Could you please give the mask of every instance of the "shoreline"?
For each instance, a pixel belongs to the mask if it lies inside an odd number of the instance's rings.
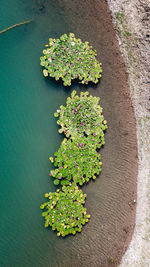
[[[89,196],[86,202],[88,212],[91,212],[91,220],[89,224],[80,236],[75,236],[72,243],[72,247],[70,250],[72,254],[72,266],[98,266],[105,267],[112,266],[116,267],[120,262],[125,251],[131,240],[135,224],[137,179],[138,162],[137,155],[137,143],[135,117],[131,100],[127,74],[125,65],[119,49],[117,37],[112,21],[109,8],[105,0],[101,1],[94,0],[93,2],[88,0],[82,3],[77,0],[70,2],[60,2],[61,14],[71,26],[70,31],[75,33],[82,41],[88,41],[97,50],[98,56],[98,60],[102,62],[103,74],[100,83],[96,86],[85,86],[79,85],[78,91],[87,90],[93,95],[100,97],[105,117],[108,122],[108,129],[105,138],[106,142],[104,147],[101,151],[103,164],[102,173],[95,183],[85,187],[84,191]],[[82,248],[82,252],[78,252],[79,243]],[[68,266],[63,261],[61,266]]]
[[[127,69],[129,85],[130,87],[130,93],[136,120],[136,124],[138,147],[138,161],[139,165],[138,169],[137,188],[137,198],[136,219],[134,232],[130,244],[121,261],[120,267],[137,267],[141,266],[148,267],[150,263],[150,258],[149,254],[150,248],[150,244],[149,240],[150,236],[150,227],[149,223],[150,215],[150,208],[149,210],[150,198],[149,192],[150,186],[150,169],[149,165],[150,149],[150,139],[149,135],[150,129],[150,98],[148,74],[150,70],[149,63],[150,58],[149,39],[149,31],[148,26],[149,22],[150,6],[147,1],[131,0],[107,0],[112,16],[118,39],[120,50]],[[128,32],[128,37],[129,38],[123,33]]]

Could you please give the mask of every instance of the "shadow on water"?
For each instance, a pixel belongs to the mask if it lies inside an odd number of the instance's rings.
[[[78,79],[73,80],[71,84],[71,86],[65,86],[64,88],[63,83],[63,82],[60,78],[57,82],[54,78],[50,77],[46,77],[45,80],[46,85],[50,86],[50,88],[53,87],[57,87],[57,90],[63,90],[65,92],[69,92],[69,95],[72,90],[77,90],[78,93],[78,90],[80,94],[80,91],[87,91],[92,88],[96,90],[99,85],[100,85],[101,81],[100,79],[99,82],[96,84],[91,83],[93,82],[89,82],[87,85],[80,83]]]
[[[45,79],[45,83],[49,86],[47,87],[51,86],[49,87],[56,87],[58,91],[61,90],[63,90],[65,92],[71,91],[71,87],[67,86],[65,87],[64,88],[62,80],[60,78],[57,82],[54,78],[50,77],[46,77]]]

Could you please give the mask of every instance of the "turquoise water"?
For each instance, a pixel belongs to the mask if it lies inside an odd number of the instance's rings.
[[[46,42],[49,36],[56,36],[68,32],[69,28],[64,22],[54,1],[51,1],[49,5],[42,1],[46,4],[46,8],[34,1],[9,0],[3,2],[0,17],[0,28],[1,30],[14,24],[34,17],[34,21],[30,24],[13,29],[4,34],[0,35],[0,192],[1,217],[0,238],[0,266],[56,266],[57,260],[55,250],[55,243],[59,241],[55,233],[45,229],[43,224],[44,222],[41,216],[40,205],[44,200],[44,193],[54,189],[53,183],[50,180],[48,175],[50,167],[48,158],[56,151],[60,144],[62,137],[58,134],[57,127],[53,114],[58,107],[65,102],[66,97],[71,93],[64,89],[63,86],[52,81],[46,81],[42,75],[39,58]]]

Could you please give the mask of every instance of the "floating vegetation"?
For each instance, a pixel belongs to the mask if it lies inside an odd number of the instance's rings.
[[[73,33],[70,33],[69,36],[66,34],[62,35],[59,39],[54,39],[50,38],[48,43],[43,51],[44,56],[40,57],[41,65],[44,67],[43,74],[46,78],[49,74],[49,76],[55,78],[56,81],[61,78],[63,82],[64,86],[70,86],[72,80],[77,79],[83,84],[88,84],[88,82],[98,83],[98,80],[101,76],[102,71],[101,64],[97,61],[96,57],[97,55],[96,50],[92,50],[92,46],[89,46],[89,42],[83,42],[79,39],[77,39]]]
[[[107,128],[107,122],[104,118],[101,107],[99,103],[100,98],[91,96],[86,92],[76,96],[76,91],[72,91],[71,97],[67,98],[66,106],[62,106],[53,114],[58,119],[56,124],[60,125],[59,133],[64,133],[66,136],[62,142],[58,151],[54,153],[54,157],[49,158],[54,165],[55,169],[51,170],[50,174],[54,179],[54,184],[63,186],[55,192],[46,193],[45,196],[49,200],[41,205],[41,209],[45,209],[42,215],[45,219],[45,227],[51,226],[53,230],[57,230],[57,236],[64,237],[69,234],[75,235],[77,231],[80,232],[83,226],[91,216],[86,214],[86,210],[84,206],[86,196],[77,185],[81,186],[86,183],[91,179],[96,179],[96,175],[100,173],[102,167],[101,156],[97,151],[101,146],[105,144],[104,136],[104,132]],[[43,51],[44,56],[40,58],[43,68],[43,75],[52,77],[56,80],[62,79],[64,86],[70,86],[73,79],[77,79],[83,84],[87,84],[91,82],[97,83],[102,73],[101,63],[96,60],[97,53],[87,41],[83,43],[80,39],[76,39],[74,34],[70,33],[68,37],[66,33],[58,39],[49,38],[49,43]]]
[[[60,133],[64,132],[67,137],[71,137],[76,138],[76,136],[80,134],[80,135],[85,136],[93,135],[98,138],[99,137],[101,141],[101,145],[104,144],[104,130],[106,130],[107,126],[107,122],[104,118],[102,111],[102,109],[99,103],[100,98],[98,97],[88,96],[88,92],[83,93],[82,91],[80,95],[81,96],[76,95],[76,91],[73,91],[70,98],[69,96],[66,103],[66,106],[60,106],[60,110],[59,108],[54,114],[55,117],[59,117],[58,121],[57,122],[61,127],[61,129],[59,129],[59,133]]]
[[[81,92],[80,96],[76,95],[76,91],[73,91],[71,95],[67,100],[66,106],[60,106],[60,108],[54,115],[55,117],[59,117],[57,123],[61,126],[60,133],[65,133],[67,138],[64,138],[58,151],[54,153],[55,158],[51,157],[49,158],[56,168],[50,171],[50,176],[55,177],[54,184],[57,185],[62,184],[62,190],[58,189],[57,192],[44,194],[49,200],[42,205],[41,204],[41,209],[47,209],[42,215],[45,217],[45,227],[51,226],[53,230],[58,230],[57,236],[63,235],[63,237],[69,234],[75,235],[77,232],[81,232],[82,226],[87,222],[91,215],[86,215],[86,209],[82,206],[85,202],[85,194],[83,194],[82,190],[79,190],[77,184],[81,186],[92,178],[95,180],[97,175],[100,173],[102,165],[100,154],[97,153],[97,148],[100,148],[104,143],[104,131],[107,127],[107,123],[102,114],[102,109],[99,104],[100,99],[96,97],[88,96],[88,92],[85,93]]]
[[[95,179],[98,174],[100,173],[102,165],[101,158],[100,154],[97,153],[95,140],[96,139],[92,138],[81,137],[73,141],[70,139],[68,140],[65,138],[62,143],[58,151],[59,152],[55,152],[55,160],[51,157],[49,161],[54,162],[54,166],[57,167],[55,170],[51,170],[50,175],[54,177],[55,179],[53,184],[57,185],[61,182],[61,185],[67,185],[71,182],[75,182],[77,184],[82,185],[87,182],[89,182],[90,177],[91,178]]]
[[[85,93],[81,92],[80,96],[76,95],[76,91],[73,91],[71,95],[67,100],[66,106],[60,106],[60,109],[55,112],[54,116],[59,117],[57,123],[61,126],[60,133],[64,133],[66,136],[62,142],[58,151],[54,153],[54,159],[52,156],[48,159],[53,163],[56,168],[50,171],[50,176],[55,177],[54,184],[57,185],[63,185],[62,190],[58,189],[55,193],[44,194],[49,200],[40,207],[47,210],[42,214],[45,218],[45,227],[51,226],[53,230],[58,230],[57,236],[63,235],[63,237],[69,234],[76,234],[76,232],[80,232],[83,225],[87,222],[91,215],[86,215],[86,210],[83,206],[85,200],[85,196],[81,190],[79,190],[77,184],[81,186],[85,183],[89,182],[91,178],[95,180],[97,175],[100,173],[102,166],[101,157],[96,150],[99,148],[105,143],[104,138],[104,131],[107,127],[107,122],[102,113],[102,109],[99,104],[99,97],[88,96],[88,92]]]
[[[57,191],[52,193],[52,192],[45,194],[45,197],[48,198],[47,202],[40,206],[41,209],[45,209],[47,210],[42,213],[42,215],[45,219],[45,227],[51,226],[53,230],[57,230],[57,236],[63,235],[62,236],[64,237],[69,234],[74,234],[75,236],[76,232],[81,232],[82,226],[87,222],[90,217],[91,216],[86,214],[86,208],[83,206],[85,202],[86,194],[83,194],[82,190],[79,190],[75,183],[74,183],[67,186],[63,186],[61,191],[59,188]]]

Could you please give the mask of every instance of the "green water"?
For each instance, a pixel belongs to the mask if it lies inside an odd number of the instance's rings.
[[[49,36],[59,36],[64,33],[70,31],[69,26],[65,24],[54,1],[50,1],[48,5],[45,0],[46,8],[34,1],[8,0],[2,2],[0,13],[0,28],[1,30],[11,25],[34,17],[34,21],[30,24],[13,29],[4,34],[0,35],[0,204],[1,208],[0,223],[0,266],[55,266],[59,261],[59,255],[56,256],[55,247],[57,242],[61,247],[61,242],[51,230],[45,230],[43,223],[44,223],[39,206],[44,200],[44,193],[54,189],[53,183],[50,180],[48,175],[50,167],[48,157],[54,153],[59,146],[62,138],[58,133],[56,121],[52,115],[58,107],[65,102],[66,98],[70,93],[63,86],[52,81],[46,81],[42,74],[39,60],[43,46],[47,41]]]

